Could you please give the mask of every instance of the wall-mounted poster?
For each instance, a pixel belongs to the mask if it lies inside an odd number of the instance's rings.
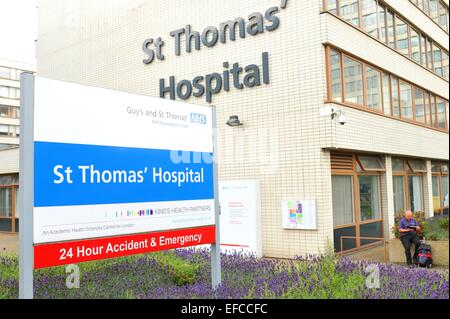
[[[317,226],[316,205],[315,200],[286,200],[282,202],[282,224],[283,228],[288,229],[295,229],[316,230]]]

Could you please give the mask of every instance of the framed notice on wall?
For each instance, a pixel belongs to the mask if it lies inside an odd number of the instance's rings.
[[[294,229],[313,230],[317,230],[317,223],[316,204],[315,200],[286,200],[282,202],[282,227],[285,229]]]

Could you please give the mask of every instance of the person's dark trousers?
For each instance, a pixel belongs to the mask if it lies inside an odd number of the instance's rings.
[[[408,265],[412,265],[413,264],[410,247],[411,249],[411,244],[415,244],[415,257],[417,256],[417,252],[420,244],[420,240],[417,234],[415,233],[409,233],[407,234],[406,234],[401,237],[401,241],[404,247],[405,251],[406,260]]]

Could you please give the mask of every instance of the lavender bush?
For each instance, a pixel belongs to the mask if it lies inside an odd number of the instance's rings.
[[[248,255],[238,254],[222,256],[223,284],[214,291],[211,287],[210,279],[211,273],[208,251],[176,250],[170,252],[150,254],[103,261],[80,264],[81,280],[80,289],[67,289],[66,284],[66,275],[64,267],[60,267],[36,271],[35,278],[35,298],[150,298],[154,299],[177,298],[248,298],[252,299],[269,298],[321,299],[328,298],[399,299],[405,298],[424,299],[449,299],[448,271],[441,273],[426,269],[410,269],[394,265],[376,264],[379,275],[379,288],[366,288],[368,262],[355,262],[348,259],[331,256],[314,257],[310,256],[289,260],[261,259]],[[9,256],[0,256],[0,298],[18,298],[18,267],[17,258]]]

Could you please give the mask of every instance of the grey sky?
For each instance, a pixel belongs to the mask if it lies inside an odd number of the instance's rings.
[[[35,41],[37,37],[37,19],[36,0],[0,0],[0,59],[4,59],[35,64]]]

